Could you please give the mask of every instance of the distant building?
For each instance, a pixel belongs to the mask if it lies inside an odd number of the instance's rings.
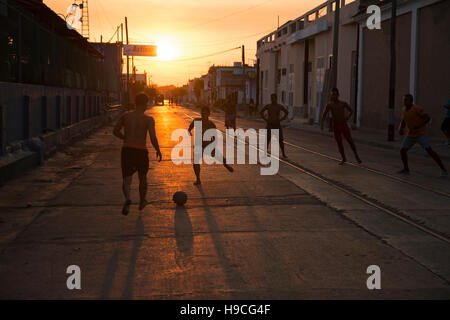
[[[231,94],[237,95],[237,100],[238,104],[243,104],[244,93],[246,98],[246,103],[248,104],[251,98],[256,99],[256,68],[246,65],[245,68],[245,74],[244,76],[242,65],[241,63],[234,63],[234,66],[213,66],[209,68],[208,75],[208,87],[210,100],[208,101],[212,104],[216,104],[224,100]]]
[[[124,91],[122,90],[121,79],[123,65],[122,52],[122,43],[119,42],[115,43],[90,43],[95,48],[102,54],[104,58],[105,70],[105,76],[107,83],[107,88],[111,88],[111,91],[108,90],[108,100],[113,101],[121,101],[121,95]]]

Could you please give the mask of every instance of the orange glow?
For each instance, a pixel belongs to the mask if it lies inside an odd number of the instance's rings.
[[[280,18],[280,25],[303,14],[307,11],[324,2],[324,0],[251,0],[247,1],[229,0],[195,0],[191,1],[179,0],[157,0],[153,1],[131,0],[96,0],[89,2],[90,41],[100,42],[100,34],[105,42],[112,38],[111,42],[116,42],[117,36],[112,37],[118,25],[124,22],[124,16],[128,17],[129,43],[145,43],[158,45],[158,57],[154,58],[135,57],[134,62],[139,73],[146,72],[151,75],[152,82],[161,85],[183,85],[190,79],[206,73],[210,65],[229,64],[241,60],[241,50],[236,50],[219,55],[191,61],[172,61],[181,59],[202,56],[236,47],[244,44],[246,51],[246,63],[254,64],[256,49],[256,41],[277,27],[278,14]],[[72,0],[44,0],[44,3],[57,13],[65,13]]]

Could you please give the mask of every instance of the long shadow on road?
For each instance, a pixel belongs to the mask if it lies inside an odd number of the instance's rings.
[[[180,255],[181,259],[177,259],[177,263],[184,262],[186,258],[188,259],[191,257],[193,249],[193,231],[191,222],[187,211],[184,206],[177,206],[175,212],[174,221],[174,225],[176,241],[177,251]]]
[[[230,261],[225,252],[225,244],[223,239],[219,231],[219,229],[211,211],[202,188],[201,186],[197,186],[202,197],[202,201],[204,205],[205,216],[210,232],[213,241],[223,270],[226,278],[226,281],[230,290],[233,299],[237,299],[240,297],[235,293],[239,292],[246,292],[247,290],[245,281],[239,271],[235,269],[235,265]]]

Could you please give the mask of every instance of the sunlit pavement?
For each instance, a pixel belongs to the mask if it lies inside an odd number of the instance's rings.
[[[450,298],[450,244],[432,236],[286,164],[281,164],[279,175],[262,176],[258,165],[232,165],[236,172],[230,173],[220,165],[202,166],[202,187],[195,187],[192,165],[174,165],[169,158],[176,141],[171,141],[172,130],[186,128],[195,112],[179,107],[155,107],[147,112],[154,117],[164,160],[157,163],[154,150],[150,149],[151,168],[148,174],[148,206],[140,213],[137,208],[138,192],[137,175],[133,181],[133,203],[129,216],[121,216],[123,197],[121,192],[120,141],[112,136],[112,127],[106,128],[49,159],[45,164],[0,188],[0,298],[201,299],[293,299]],[[365,197],[375,199],[444,236],[449,232],[449,202],[447,197],[351,166],[338,166],[335,161],[290,147],[286,150],[291,161],[327,178],[346,188],[350,187]],[[448,180],[438,179],[431,159],[413,158],[410,165],[421,172],[408,177],[412,182],[448,192]],[[287,129],[286,140],[336,157],[337,149],[333,141],[325,137]],[[369,166],[392,173],[398,163],[397,153],[389,152],[382,154],[374,147],[360,146],[361,156]],[[66,267],[77,264],[81,269],[81,290],[68,290],[66,286]],[[368,290],[366,268],[377,264],[381,270],[381,290]],[[174,192],[184,190],[189,198],[186,206],[177,208],[171,199]],[[243,120],[237,125],[263,127],[260,123]],[[224,129],[220,122],[216,121],[218,128]],[[212,114],[219,120],[220,114]],[[348,147],[349,161],[352,156]]]

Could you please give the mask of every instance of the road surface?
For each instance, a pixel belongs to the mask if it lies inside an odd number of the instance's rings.
[[[233,165],[235,172],[231,174],[220,165],[203,166],[201,187],[194,186],[192,164],[174,165],[169,158],[176,141],[170,141],[173,130],[187,127],[198,111],[180,107],[155,106],[146,112],[155,118],[157,134],[163,154],[163,161],[157,163],[154,150],[150,149],[150,170],[148,174],[148,205],[142,212],[138,212],[138,183],[135,175],[132,187],[133,202],[129,216],[120,215],[122,204],[120,158],[121,142],[112,135],[112,127],[107,127],[58,153],[44,164],[0,188],[0,298],[80,299],[335,299],[450,298],[450,200],[450,180],[440,178],[438,169],[430,159],[420,155],[411,155],[411,176],[403,177],[395,173],[400,167],[398,152],[358,144],[364,166],[349,164],[339,167],[337,147],[331,138],[294,129],[285,130],[288,160],[280,163],[278,175],[262,176],[258,165]],[[81,289],[69,290],[66,285],[67,266],[78,265],[81,271]],[[381,272],[381,289],[369,290],[367,267],[377,265]],[[171,200],[173,192],[184,190],[189,198],[185,207],[176,207]],[[263,122],[238,119],[238,128],[263,128]],[[211,116],[219,129],[223,130],[223,115],[214,112]],[[353,159],[350,148],[345,145],[349,161]]]

